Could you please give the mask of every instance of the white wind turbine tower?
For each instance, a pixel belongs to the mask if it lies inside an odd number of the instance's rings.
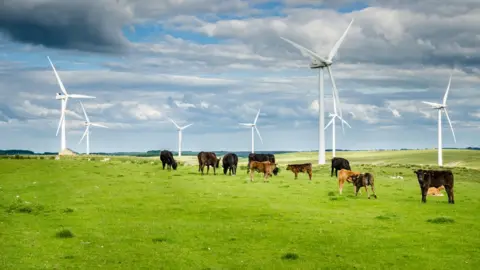
[[[96,98],[92,96],[73,94],[68,94],[50,58],[47,56],[53,70],[58,83],[62,92],[63,93],[56,93],[56,98],[57,100],[61,100],[61,116],[57,130],[56,135],[57,137],[61,126],[61,148],[59,152],[60,152],[66,149],[65,125],[65,114],[67,103],[69,98]]]
[[[251,127],[251,153],[254,153],[254,128],[257,133],[259,137],[262,144],[263,144],[263,140],[258,129],[257,130],[256,123],[257,121],[260,113],[260,109],[259,109],[257,114],[253,123],[238,123],[241,125],[247,126]]]
[[[168,119],[177,127],[178,133],[178,154],[179,158],[181,156],[182,144],[182,131],[193,124],[189,124],[185,126],[181,127],[176,124],[176,122],[169,118]]]
[[[89,119],[82,103],[81,101],[80,103],[85,117],[85,121],[84,124],[86,127],[85,131],[79,142],[79,144],[80,144],[85,136],[86,136],[86,154],[89,155],[90,153],[90,143],[89,139],[90,133],[90,126],[102,127],[103,128],[107,128],[109,127],[96,123],[91,123]]]
[[[333,96],[333,108],[334,114],[330,113],[329,116],[331,119],[327,125],[325,127],[325,131],[331,124],[332,126],[332,158],[336,156],[336,146],[335,142],[336,138],[335,139],[336,135],[335,128],[336,130],[335,119],[337,118],[342,122],[346,124],[350,129],[351,127],[342,117],[337,114],[335,98]]]
[[[443,166],[442,148],[442,120],[441,122],[442,116],[442,111],[445,112],[445,115],[449,123],[453,136],[454,141],[456,144],[456,139],[451,121],[450,120],[448,113],[446,109],[447,105],[446,103],[451,83],[452,74],[450,76],[447,88],[445,94],[443,98],[443,102],[442,104],[423,101],[422,102],[428,105],[432,106],[433,109],[437,109],[438,111],[438,164],[439,166]]]
[[[354,20],[353,18],[343,34],[335,44],[326,59],[320,56],[316,53],[288,39],[281,37],[281,38],[295,47],[301,51],[304,56],[309,55],[311,59],[310,68],[313,69],[319,69],[319,157],[318,164],[325,164],[325,133],[324,128],[325,124],[324,113],[324,88],[323,90],[324,80],[323,69],[326,68],[330,76],[331,81],[333,89],[331,91],[335,93],[335,97],[339,108],[339,116],[342,117],[342,112],[339,98],[338,93],[331,69],[332,61],[338,50],[340,46],[344,40]],[[344,131],[344,126],[342,121],[342,131]]]

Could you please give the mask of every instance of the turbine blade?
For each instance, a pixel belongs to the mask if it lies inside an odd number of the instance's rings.
[[[352,127],[348,124],[348,122],[347,122],[343,119],[338,116],[337,115],[338,118],[350,128]]]
[[[86,134],[87,134],[89,130],[89,126],[87,126],[84,133],[83,134],[83,135],[80,140],[78,144],[80,144],[84,138]]]
[[[421,102],[428,105],[429,105],[435,108],[443,106],[442,105],[442,104],[430,102],[424,101]]]
[[[247,123],[239,123],[239,125],[249,126],[253,126],[253,124]]]
[[[90,123],[90,125],[98,127],[107,128],[109,127],[106,126],[101,124],[95,123]]]
[[[181,130],[185,129],[190,126],[194,124],[192,123],[193,124],[189,124],[180,128],[183,129]]]
[[[81,106],[86,120],[87,122],[91,122],[90,121],[85,110],[82,102],[80,101]]]
[[[58,136],[59,131],[63,120],[65,113],[63,109],[61,112],[61,116],[57,129],[56,136]]]
[[[456,144],[456,139],[453,128],[452,124],[449,117],[448,113],[446,109],[444,109],[444,111],[448,121],[453,135],[454,141]]]
[[[166,117],[179,129],[181,128],[176,124],[176,122],[170,118]]]
[[[259,109],[256,116],[254,121],[253,124],[256,124],[257,121],[260,113],[260,109]]]
[[[63,83],[60,78],[51,60],[50,59],[48,55],[47,57],[48,59],[54,72],[56,78],[61,90],[64,93],[62,94],[68,95],[68,94],[63,84]]]
[[[450,88],[452,76],[451,74],[449,80],[448,84],[443,100],[443,104],[445,107],[447,99]]]
[[[279,38],[281,38],[285,41],[289,43],[299,50],[305,54],[311,55],[309,56],[315,58],[318,60],[326,63],[328,61],[314,52],[292,41],[286,38],[282,37]]]
[[[333,117],[324,128],[325,131],[332,123],[333,123],[334,119]]]
[[[72,94],[70,95],[69,96],[69,97],[74,98],[85,98],[92,99],[97,97],[85,95],[76,94]]]
[[[263,146],[263,140],[261,136],[259,131],[255,125],[254,127],[259,137],[262,144]]]
[[[340,118],[344,119],[343,118],[341,107],[341,104],[339,99],[338,90],[337,90],[335,82],[332,71],[330,66],[327,66],[327,69],[329,73],[333,88],[334,95],[337,101],[338,110]],[[344,126],[343,122],[341,122],[342,130],[343,134],[344,132]]]
[[[353,17],[350,23],[343,34],[340,38],[336,43],[330,52],[328,56],[328,60],[331,61],[336,54],[339,48],[343,42],[350,28],[354,21]]]

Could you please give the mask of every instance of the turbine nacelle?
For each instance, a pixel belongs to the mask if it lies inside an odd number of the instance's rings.
[[[58,100],[66,99],[66,95],[65,95],[61,93],[56,93],[55,99]]]
[[[325,68],[331,65],[332,65],[332,61],[324,62],[320,61],[316,59],[312,59],[312,62],[310,64],[310,68],[312,69]]]

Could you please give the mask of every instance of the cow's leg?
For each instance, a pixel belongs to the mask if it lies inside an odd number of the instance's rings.
[[[164,171],[165,168],[165,162],[162,161],[162,167]]]
[[[453,189],[451,186],[445,186],[445,189],[447,193],[448,197],[448,203],[454,204],[454,200]]]
[[[201,174],[204,175],[204,169],[205,165],[203,163],[201,166]]]
[[[333,175],[334,167],[332,165],[331,170],[331,178]],[[336,174],[336,176],[337,176],[337,175]]]
[[[343,186],[344,182],[343,184],[343,181],[339,181],[339,190],[340,196],[342,194]]]
[[[358,196],[358,193],[359,189],[355,184],[354,187],[355,196]]]
[[[368,192],[367,185],[364,186],[368,199],[370,199],[370,196]]]
[[[428,193],[428,189],[429,187],[430,186],[426,185],[424,187],[423,185],[422,194],[422,202],[425,203],[426,203],[426,198]]]
[[[377,196],[375,192],[374,186],[372,183],[371,188],[372,192],[375,199],[377,198]]]
[[[206,165],[207,167],[207,174],[208,176],[209,172],[210,165]]]
[[[216,174],[216,166],[214,165],[212,166],[214,173],[215,176]]]
[[[295,174],[295,178],[294,179],[296,180],[298,176],[298,172],[295,171],[294,174]]]
[[[253,181],[253,171],[250,171],[250,179],[252,183]]]

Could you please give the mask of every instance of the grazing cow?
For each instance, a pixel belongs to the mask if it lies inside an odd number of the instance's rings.
[[[342,170],[340,169],[351,170],[351,168],[349,164],[349,161],[346,159],[338,157],[334,157],[331,161],[331,177],[333,176],[333,172],[335,168],[335,176],[338,177],[337,171]]]
[[[173,153],[167,150],[163,150],[160,154],[160,161],[161,159],[163,169],[165,169],[165,165],[167,165],[167,169],[170,170],[172,167],[175,171],[177,168],[177,163],[173,157]]]
[[[214,175],[216,175],[216,170],[214,169],[219,167],[220,159],[221,158],[217,158],[215,153],[213,152],[207,152],[201,151],[197,156],[199,163],[199,171],[201,171],[203,176],[204,172],[204,167],[207,166],[207,173],[208,175],[209,171],[211,165],[214,171]]]
[[[230,175],[236,175],[236,171],[238,163],[238,156],[234,153],[228,153],[222,158],[223,164],[224,174],[226,175],[228,170]]]
[[[309,177],[309,180],[311,180],[312,176],[312,163],[306,163],[302,164],[288,164],[286,170],[289,170],[293,172],[295,176],[294,180],[295,178],[296,180],[299,172],[304,173],[308,173]]]
[[[448,203],[454,204],[454,190],[453,192],[454,184],[454,177],[452,171],[448,170],[424,170],[420,169],[413,172],[417,175],[417,179],[421,190],[422,198],[422,202],[425,203],[429,188],[432,187],[438,188],[443,185],[448,195]]]
[[[254,172],[259,172],[264,174],[264,182],[270,182],[267,180],[269,176],[272,176],[272,174],[276,175],[275,170],[277,164],[266,161],[258,162],[260,161],[251,161],[249,164],[250,176],[250,180],[253,181],[253,176]]]
[[[369,200],[370,196],[368,192],[367,186],[371,186],[371,189],[375,198],[377,198],[376,194],[375,193],[374,182],[374,178],[372,174],[370,173],[364,173],[366,174],[361,173],[361,174],[354,175],[351,177],[355,190],[355,196],[357,196],[359,191],[361,187],[364,187],[368,197]]]
[[[248,157],[248,163],[250,164],[251,161],[257,161],[259,162],[268,161],[272,163],[275,163],[275,156],[272,154],[264,154],[250,153]],[[276,167],[275,170],[274,174],[277,175],[279,171],[278,167]],[[249,168],[247,168],[247,173],[249,172]]]
[[[354,172],[349,170],[343,169],[341,169],[339,174],[338,175],[339,193],[342,194],[343,186],[345,181],[349,182],[350,184],[353,180],[352,179],[353,176],[358,175],[361,173],[359,172]]]

